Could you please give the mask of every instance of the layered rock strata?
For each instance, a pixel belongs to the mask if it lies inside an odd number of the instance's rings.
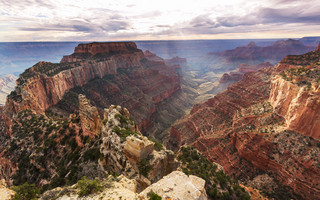
[[[21,111],[27,109],[33,109],[37,114],[42,114],[50,108],[54,107],[51,111],[67,116],[71,113],[76,113],[79,103],[78,99],[78,94],[85,94],[98,108],[101,115],[104,107],[108,107],[112,104],[121,105],[128,108],[133,113],[133,117],[142,131],[153,126],[158,104],[169,98],[175,93],[180,90],[180,82],[178,74],[176,72],[176,66],[169,66],[163,61],[149,59],[136,47],[135,43],[129,42],[120,42],[118,43],[99,43],[81,44],[75,48],[74,54],[64,57],[59,64],[44,62],[40,62],[24,72],[17,81],[17,87],[9,96],[4,111],[10,116],[15,115]]]
[[[183,118],[171,128],[172,148],[184,144],[192,144],[210,159],[222,165],[227,173],[236,176],[245,182],[252,179],[260,174],[269,173],[281,184],[270,191],[265,191],[269,197],[278,198],[291,198],[292,193],[289,189],[285,195],[280,191],[281,185],[288,186],[296,193],[300,195],[305,199],[317,199],[320,195],[319,181],[320,169],[320,161],[317,156],[320,151],[319,141],[314,139],[319,137],[319,87],[318,80],[320,76],[319,69],[319,51],[315,51],[299,56],[289,56],[278,64],[275,68],[263,69],[257,72],[246,73],[240,81],[232,85],[225,91],[203,103],[194,106],[190,115]]]

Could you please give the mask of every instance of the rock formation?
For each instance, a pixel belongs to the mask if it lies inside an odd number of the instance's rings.
[[[67,116],[72,113],[76,113],[79,105],[78,94],[84,93],[98,108],[101,115],[104,107],[108,107],[112,104],[121,105],[128,108],[139,127],[141,131],[145,132],[148,128],[152,128],[156,115],[158,105],[180,90],[180,82],[179,77],[176,71],[176,66],[167,66],[164,61],[155,61],[144,55],[142,51],[138,49],[134,43],[130,42],[120,42],[118,43],[99,43],[81,44],[75,48],[75,52],[71,55],[63,57],[60,64],[44,62],[40,62],[24,72],[17,81],[17,87],[9,96],[4,110],[9,115],[16,114],[25,109],[32,109],[37,113],[42,114],[49,109],[54,112]]]
[[[177,168],[178,164],[175,160],[173,152],[165,149],[154,149],[154,143],[144,136],[141,135],[136,128],[135,124],[130,121],[128,115],[127,117],[123,115],[124,111],[120,106],[112,106],[108,109],[105,109],[104,116],[108,116],[103,120],[106,122],[103,128],[103,135],[101,151],[103,153],[105,165],[114,172],[122,174],[130,178],[137,178],[139,191],[143,189],[147,186],[163,177],[165,175]]]
[[[315,138],[320,138],[320,129],[319,125],[320,119],[320,94],[319,77],[320,73],[319,69],[320,51],[315,51],[299,56],[289,56],[276,66],[276,72],[271,81],[271,92],[269,100],[277,113],[285,118],[288,129],[294,130],[305,135]]]
[[[287,55],[297,55],[305,53],[314,50],[314,47],[305,46],[303,43],[298,40],[289,39],[287,40],[279,41],[275,42],[272,46],[268,46],[264,47],[258,46],[253,42],[250,42],[247,46],[239,47],[234,49],[225,51],[216,54],[211,52],[211,55],[217,55],[221,57],[226,59],[227,62],[237,63],[239,64],[243,62],[251,64],[256,64],[264,62],[270,62],[273,64],[275,64],[285,57]]]
[[[320,171],[320,161],[317,155],[320,151],[318,141],[314,139],[319,137],[319,81],[319,51],[315,51],[299,56],[288,56],[274,68],[262,69],[257,72],[246,73],[240,81],[232,85],[228,89],[205,102],[194,106],[190,114],[171,127],[171,140],[172,148],[184,144],[191,144],[213,161],[221,164],[227,173],[235,176],[246,182],[266,171],[276,180],[278,185],[268,191],[262,188],[267,196],[274,198],[293,198],[294,193],[286,189],[287,193],[280,192],[282,187],[289,186],[296,194],[303,196],[296,198],[317,199],[320,195],[319,181]]]
[[[192,175],[188,176],[179,171],[175,171],[164,177],[159,181],[153,184],[147,188],[139,194],[147,198],[148,193],[152,191],[160,196],[164,199],[170,198],[171,199],[186,199],[203,200],[207,200],[207,195],[204,187],[205,185],[205,181],[198,177]]]
[[[1,154],[0,160],[1,166],[0,178],[5,178],[9,183],[11,179],[16,186],[27,181],[33,183],[40,187],[53,188],[68,183],[74,184],[76,180],[84,176],[92,179],[96,177],[100,178],[104,177],[105,173],[117,174],[121,174],[136,181],[137,185],[137,191],[141,191],[151,184],[157,181],[177,168],[178,164],[172,151],[168,150],[160,144],[151,141],[140,133],[136,124],[130,119],[130,115],[128,110],[119,106],[110,105],[109,109],[104,109],[103,118],[101,119],[96,107],[92,106],[88,99],[83,95],[79,95],[79,115],[75,114],[70,115],[70,120],[64,120],[50,112],[45,115],[38,115],[34,112],[30,110],[26,110],[19,113],[12,126],[12,138],[1,135],[0,139],[4,142],[0,149]]]
[[[267,63],[263,63],[256,65],[243,64],[239,64],[236,69],[230,72],[226,73],[225,72],[219,81],[219,83],[228,83],[228,85],[229,85],[242,79],[243,75],[248,72],[253,72],[257,71],[262,68],[268,68],[272,66],[268,61]]]
[[[137,191],[137,183],[135,180],[129,179],[121,175],[116,180],[111,177],[103,180],[102,183],[103,186],[102,191],[89,195],[85,197],[81,197],[81,199],[99,199],[103,200],[114,199],[136,199],[145,200],[150,199],[149,195],[151,191],[161,197],[165,200],[169,198],[172,199],[184,199],[205,200],[207,199],[206,192],[204,188],[205,182],[204,180],[198,177],[190,175],[189,177],[182,172],[178,171],[175,171],[162,178],[161,180],[145,189],[143,192],[139,193]],[[40,200],[49,200],[53,199],[64,200],[69,200],[76,199],[80,198],[77,193],[79,190],[76,184],[68,187],[61,188],[57,188],[53,190],[48,191],[41,195]]]
[[[101,78],[107,75],[116,74],[117,72],[117,68],[124,68],[127,66],[135,67],[141,65],[140,61],[143,56],[142,52],[137,52],[136,54],[116,55],[108,59],[100,61],[95,60],[93,61],[84,61],[76,64],[74,63],[68,63],[56,64],[45,62],[40,62],[31,68],[26,70],[17,81],[17,87],[14,92],[10,95],[6,106],[9,112],[16,113],[25,109],[32,109],[38,113],[42,113],[50,107],[58,103],[62,99],[64,94],[69,90],[75,87],[84,85],[96,78]],[[21,103],[18,99],[22,99]]]
[[[101,132],[102,126],[102,122],[98,112],[98,109],[90,104],[89,100],[83,95],[79,95],[79,114],[80,120],[82,127],[83,132],[84,130],[84,135],[93,135],[100,134]]]
[[[13,90],[15,86],[15,82],[17,78],[16,76],[10,74],[5,76],[0,77],[0,106],[5,104],[7,95]]]

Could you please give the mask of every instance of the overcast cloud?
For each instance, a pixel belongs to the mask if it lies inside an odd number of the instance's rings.
[[[265,38],[298,37],[320,35],[320,2],[316,0],[231,0],[223,2],[208,0],[174,0],[164,0],[160,1],[140,0],[133,1],[125,0],[110,1],[98,0],[87,1],[81,0],[72,0],[68,1],[60,0],[0,0],[0,41],[93,41],[126,40],[169,39],[204,39],[227,38]]]

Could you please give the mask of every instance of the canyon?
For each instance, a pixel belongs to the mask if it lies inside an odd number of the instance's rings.
[[[101,198],[105,194],[114,194],[115,198],[126,197],[135,197],[146,198],[151,191],[166,197],[180,197],[200,199],[215,198],[247,199],[262,195],[271,199],[317,199],[320,195],[320,158],[319,128],[320,118],[320,80],[320,43],[317,50],[305,53],[310,48],[295,40],[279,41],[271,47],[258,47],[251,42],[248,46],[220,53],[220,57],[225,57],[232,65],[241,61],[242,57],[249,60],[249,64],[240,63],[230,72],[222,74],[219,70],[198,75],[189,65],[187,59],[178,57],[164,59],[151,52],[139,50],[134,42],[120,42],[79,44],[71,55],[63,56],[60,63],[40,62],[28,69],[18,77],[16,89],[7,97],[6,105],[0,107],[0,142],[0,178],[5,180],[8,185],[20,185],[26,182],[33,183],[47,191],[40,198],[49,200],[52,196],[69,199],[62,191],[69,191],[73,198],[77,198],[77,181],[85,176],[91,179],[97,178],[104,183],[112,181],[115,187],[105,189],[94,197]],[[289,52],[306,54],[287,56],[274,66],[267,62],[259,64],[255,61],[277,60],[281,57],[266,57],[259,54],[262,60],[253,57],[247,58],[246,52],[276,51],[281,56],[289,45]],[[194,188],[187,193],[184,186],[176,187],[175,181],[183,181]],[[193,103],[200,102],[209,97],[206,101],[194,105],[188,115],[184,116]],[[122,191],[127,191],[128,196],[124,195]]]
[[[302,196],[293,198],[316,199],[320,196],[319,180],[320,168],[318,156],[320,151],[319,136],[319,59],[320,53],[319,49],[299,56],[288,56],[275,66],[244,74],[242,79],[230,86],[223,92],[203,103],[194,105],[191,113],[178,121],[171,128],[171,139],[169,145],[174,151],[179,146],[185,144],[193,145],[212,161],[217,162],[223,166],[227,174],[237,177],[245,183],[254,182],[262,175],[270,177],[269,182],[264,180],[263,186],[254,185],[270,198],[272,197],[277,199],[288,198],[288,194],[282,194],[282,187],[288,187],[292,189],[291,195]],[[280,184],[275,186],[275,180]]]
[[[143,133],[150,129],[149,133],[155,136],[160,134],[161,131],[170,126],[170,124],[164,125],[169,120],[174,120],[182,116],[186,108],[191,106],[191,100],[187,98],[184,104],[180,104],[174,99],[184,98],[185,96],[181,89],[180,81],[178,73],[179,65],[169,63],[162,60],[154,60],[149,56],[145,56],[143,52],[137,48],[136,44],[132,42],[124,42],[122,43],[99,43],[81,44],[75,48],[75,52],[71,55],[63,57],[60,63],[40,62],[23,72],[17,81],[17,88],[9,95],[4,111],[10,115],[17,114],[21,111],[27,109],[31,109],[39,114],[43,114],[47,111],[56,113],[60,115],[67,116],[72,113],[76,113],[78,108],[78,94],[84,94],[97,106],[101,115],[103,108],[115,104],[128,108]],[[164,123],[154,124],[155,118],[164,118],[159,115],[160,111],[169,110],[169,105],[176,106],[176,112],[170,114],[169,119],[164,119]]]

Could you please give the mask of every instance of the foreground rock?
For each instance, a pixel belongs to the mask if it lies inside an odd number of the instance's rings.
[[[135,180],[131,180],[123,176],[120,176],[116,178],[109,177],[101,182],[102,184],[102,190],[96,193],[81,197],[78,194],[79,190],[76,184],[70,187],[58,188],[48,191],[41,195],[40,200],[49,200],[53,199],[62,200],[72,200],[79,199],[86,200],[92,199],[111,200],[126,199],[130,200],[136,199],[145,200],[149,199],[150,191],[160,196],[164,200],[168,198],[178,200],[180,199],[205,200],[207,199],[206,192],[204,188],[205,182],[204,180],[198,177],[190,175],[190,177],[179,171],[175,171],[164,177],[156,183],[150,186],[140,193],[141,194],[137,193],[137,183]]]
[[[179,199],[183,200],[183,199],[206,200],[207,196],[204,186],[205,186],[205,181],[198,177],[192,175],[188,176],[179,171],[175,171],[170,174],[164,177],[159,181],[153,184],[144,190],[140,195],[141,195],[147,199],[148,193],[153,192],[157,194],[162,197],[163,200],[168,198],[173,199]]]
[[[3,200],[8,200],[12,199],[12,198],[15,194],[15,192],[9,189],[6,184],[4,180],[2,180],[4,179],[0,180],[0,199]]]

